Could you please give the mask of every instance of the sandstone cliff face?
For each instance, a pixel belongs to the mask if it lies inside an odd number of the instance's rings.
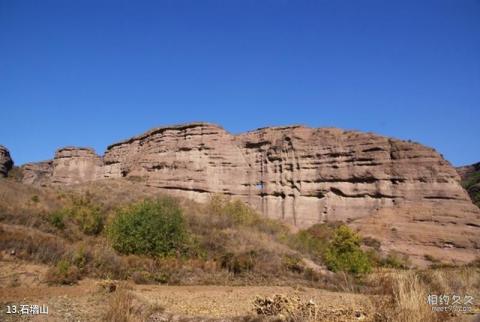
[[[51,179],[52,183],[61,184],[73,184],[96,180],[103,177],[103,160],[97,155],[93,149],[86,148],[67,147],[57,150],[52,166],[53,170]]]
[[[372,211],[387,207],[397,207],[406,202],[420,202],[427,203],[444,200],[468,202],[468,196],[458,183],[459,177],[453,168],[433,150],[420,145],[391,139],[371,134],[344,131],[337,129],[313,129],[302,127],[288,127],[263,129],[238,136],[237,141],[254,172],[253,181],[261,186],[261,207],[264,213],[278,214],[296,224],[303,226],[326,220],[341,220],[350,221],[357,218],[371,215]],[[298,215],[310,212],[310,216]]]
[[[201,200],[206,198],[208,193],[222,193],[243,196],[248,194],[247,184],[250,170],[242,152],[235,144],[234,137],[218,126],[200,123],[156,129],[145,134],[110,146],[107,150],[104,157],[106,177],[114,177],[137,176],[144,177],[149,185],[165,189],[188,192],[190,196]]]
[[[44,161],[42,162],[30,163],[22,165],[22,182],[26,184],[33,184],[43,186],[50,184],[53,181],[51,180],[53,169],[53,161]]]
[[[71,148],[59,150],[50,166],[49,175],[42,175],[53,184],[70,184],[107,178],[142,177],[146,184],[167,192],[201,201],[207,200],[212,193],[221,193],[234,196],[248,202],[266,216],[281,219],[299,227],[306,227],[316,223],[331,220],[343,220],[358,228],[368,235],[381,239],[387,247],[422,257],[426,252],[440,258],[468,261],[480,254],[480,211],[471,202],[468,195],[459,183],[460,178],[454,169],[433,149],[417,144],[371,134],[335,129],[316,129],[298,126],[266,128],[234,136],[218,126],[205,123],[195,123],[154,129],[142,135],[109,146],[103,158],[97,157],[92,150]],[[27,180],[35,184],[37,180]]]
[[[8,172],[13,166],[13,162],[10,156],[10,154],[7,148],[1,145],[0,146],[0,177],[4,177],[7,176]]]

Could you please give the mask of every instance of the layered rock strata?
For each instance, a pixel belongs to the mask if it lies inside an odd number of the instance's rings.
[[[413,252],[420,249],[414,245],[420,245],[443,251],[437,255],[441,257],[455,249],[455,258],[463,260],[471,259],[480,250],[480,212],[471,202],[468,195],[459,183],[460,179],[454,168],[434,150],[419,144],[366,133],[329,128],[318,129],[299,126],[264,128],[238,135],[232,135],[219,126],[206,123],[195,123],[183,125],[157,128],[143,134],[109,146],[102,159],[89,149],[67,148],[59,150],[41,178],[53,184],[70,184],[108,178],[141,177],[147,185],[175,194],[201,201],[207,200],[211,194],[221,193],[237,197],[247,202],[268,217],[281,219],[299,227],[307,227],[316,223],[334,220],[346,221],[371,235],[390,243],[390,248]],[[27,175],[26,182],[36,184],[35,175]],[[36,173],[31,164],[23,167],[31,173]]]

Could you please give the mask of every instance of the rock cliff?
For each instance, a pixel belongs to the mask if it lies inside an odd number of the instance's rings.
[[[237,197],[247,202],[268,217],[281,219],[299,227],[306,227],[316,223],[331,220],[343,220],[358,228],[366,234],[382,240],[390,248],[420,256],[426,252],[437,257],[467,261],[480,254],[480,211],[472,204],[468,195],[459,183],[460,178],[455,169],[434,150],[419,144],[366,133],[329,128],[317,129],[299,126],[264,128],[238,135],[232,135],[219,126],[206,123],[194,123],[183,125],[157,128],[143,134],[109,146],[103,157],[97,156],[92,150],[83,148],[65,148],[57,151],[53,162],[24,166],[24,181],[30,183],[72,184],[107,178],[140,177],[148,185],[178,195],[204,202],[212,193],[221,193]]]
[[[7,148],[1,145],[0,146],[0,177],[4,177],[7,176],[8,172],[13,166],[13,162],[10,156],[10,154]]]

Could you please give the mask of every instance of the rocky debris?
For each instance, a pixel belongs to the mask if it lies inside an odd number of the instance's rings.
[[[253,302],[254,310],[259,317],[267,318],[270,317],[275,318],[270,321],[355,321],[366,320],[366,314],[361,310],[350,308],[334,306],[328,308],[320,307],[311,299],[307,301],[303,300],[297,295],[290,295],[276,294],[272,297],[265,297],[257,296]]]
[[[259,316],[280,316],[287,320],[296,320],[300,319],[313,320],[317,317],[317,306],[313,300],[306,302],[302,301],[299,296],[287,296],[279,294],[276,294],[272,297],[263,297],[257,296],[253,303],[254,309]]]
[[[468,261],[480,254],[480,210],[472,204],[468,195],[460,184],[460,177],[452,166],[433,149],[419,144],[367,133],[330,128],[312,128],[297,126],[264,128],[238,135],[232,135],[219,126],[207,123],[192,123],[181,125],[156,128],[143,134],[109,146],[103,157],[96,156],[92,149],[78,148],[65,148],[57,151],[50,169],[45,164],[46,173],[36,176],[53,184],[71,184],[107,178],[142,178],[142,182],[159,190],[200,201],[206,201],[213,194],[220,193],[244,200],[267,217],[280,219],[299,227],[307,227],[320,222],[342,220],[359,229],[365,234],[378,239],[387,247],[423,258],[424,253],[428,252],[441,259]],[[36,179],[23,181],[37,185]],[[34,178],[30,173],[26,178]],[[447,244],[454,247],[445,248]]]
[[[9,171],[13,166],[13,160],[12,160],[8,149],[0,144],[0,177],[6,177]]]

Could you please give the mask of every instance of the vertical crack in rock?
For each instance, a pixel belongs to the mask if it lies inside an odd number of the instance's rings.
[[[330,128],[313,128],[295,126],[263,128],[233,136],[219,126],[207,123],[192,123],[153,129],[143,134],[109,146],[103,157],[97,156],[92,149],[70,147],[58,150],[53,161],[24,165],[24,182],[31,184],[71,184],[109,178],[142,177],[150,186],[199,201],[205,201],[213,193],[225,193],[245,201],[270,218],[278,218],[300,227],[306,227],[328,220],[350,221],[371,235],[378,234],[382,221],[387,227],[400,221],[412,231],[420,230],[414,239],[419,243],[440,239],[439,235],[427,225],[444,225],[456,243],[469,246],[479,242],[480,210],[472,204],[468,195],[459,183],[460,178],[453,167],[434,150],[417,143],[398,140],[373,134]],[[436,217],[436,224],[429,221],[431,217]]]

